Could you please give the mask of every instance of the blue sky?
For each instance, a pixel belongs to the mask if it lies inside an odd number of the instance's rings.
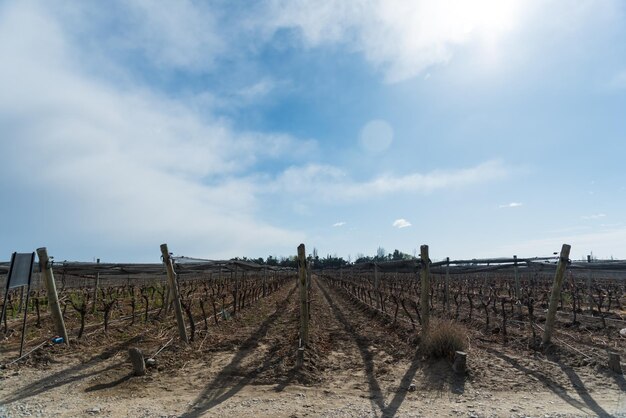
[[[0,259],[8,259],[11,253],[47,246],[57,260],[156,261],[163,241],[178,255],[212,258],[293,254],[300,241],[324,255],[374,254],[379,246],[412,254],[423,244],[430,244],[432,257],[548,256],[564,243],[572,244],[572,256],[626,257],[626,5],[620,1],[403,1],[399,0],[212,2],[138,0],[102,2],[0,1],[0,217],[2,224]]]

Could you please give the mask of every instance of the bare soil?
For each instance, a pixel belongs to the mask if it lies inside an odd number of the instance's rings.
[[[405,324],[395,324],[369,309],[356,303],[344,292],[330,287],[322,280],[314,279],[311,294],[310,346],[305,352],[305,362],[303,368],[296,368],[298,340],[298,294],[295,281],[238,313],[236,317],[199,330],[194,341],[188,347],[174,340],[156,356],[157,364],[143,377],[132,376],[127,348],[138,346],[149,358],[175,335],[174,321],[157,326],[112,324],[107,334],[93,331],[69,346],[47,344],[23,361],[0,370],[0,417],[42,416],[163,417],[173,416],[338,417],[383,416],[416,417],[463,416],[467,417],[508,416],[519,417],[626,416],[626,382],[623,376],[611,372],[595,358],[590,358],[572,344],[555,346],[547,353],[528,349],[519,344],[507,344],[469,328],[468,375],[456,376],[447,360],[430,360],[419,354],[419,337]],[[2,356],[15,357],[19,342],[15,337],[3,341]]]

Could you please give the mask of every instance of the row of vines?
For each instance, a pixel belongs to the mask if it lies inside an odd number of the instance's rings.
[[[429,301],[431,314],[438,317],[464,322],[488,334],[501,336],[503,342],[508,342],[513,327],[517,336],[526,335],[534,344],[537,336],[537,330],[545,320],[545,313],[548,307],[553,275],[536,271],[527,271],[518,275],[519,293],[516,292],[515,279],[513,272],[497,272],[452,274],[448,275],[444,273],[432,274]],[[619,337],[619,329],[626,327],[626,281],[617,279],[597,277],[590,281],[587,274],[569,271],[561,293],[558,311],[559,324],[562,329],[584,330],[603,336],[605,342]],[[399,273],[363,271],[347,269],[343,271],[323,271],[321,276],[330,285],[347,293],[356,301],[378,311],[391,319],[394,323],[403,322],[415,329],[422,321],[420,310],[421,287],[418,273]]]
[[[57,279],[58,295],[65,320],[76,325],[69,336],[82,339],[87,329],[108,332],[113,321],[124,327],[165,321],[173,309],[167,285],[162,275],[137,279],[112,277],[100,279],[98,288],[94,275],[71,276],[61,274],[61,280]],[[190,341],[194,339],[198,327],[209,330],[209,324],[229,319],[258,300],[273,293],[290,281],[295,280],[295,273],[288,271],[259,270],[249,271],[235,269],[180,275],[178,282],[180,298],[190,332]],[[29,323],[40,329],[49,318],[47,292],[40,288],[31,291],[27,299],[23,288],[10,290],[7,296],[6,314],[0,328],[0,334],[7,336],[17,331],[19,321],[15,321],[28,309]]]

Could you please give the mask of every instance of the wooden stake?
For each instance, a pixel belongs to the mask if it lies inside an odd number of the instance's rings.
[[[444,302],[446,313],[449,314],[450,303],[449,298],[450,300],[449,289],[449,283],[450,275],[449,271],[450,265],[450,258],[446,256],[446,269],[444,281]]]
[[[303,346],[307,346],[309,341],[308,336],[308,321],[309,315],[308,310],[307,279],[307,266],[305,250],[305,245],[301,243],[298,247],[298,257],[299,279],[300,301],[300,334]]]
[[[461,351],[457,351],[456,350],[454,359],[453,368],[454,372],[458,374],[464,374],[466,370],[467,358],[467,353]]]
[[[380,288],[379,275],[378,264],[379,263],[375,262],[374,267],[374,285],[376,297],[376,301],[377,309],[381,309],[380,298]]]
[[[571,246],[567,244],[563,244],[555,276],[550,298],[550,302],[543,335],[542,344],[545,345],[549,343],[551,339],[556,317],[556,312],[559,302],[563,280],[569,259],[569,257]]]
[[[608,365],[610,369],[614,372],[618,374],[623,374],[620,362],[620,356],[618,353],[614,352],[609,352],[609,360]]]
[[[97,270],[96,274],[94,290],[93,294],[93,298],[92,313],[95,314],[96,312],[97,306],[97,302],[99,283],[99,279],[100,277],[99,270]],[[99,257],[96,261],[97,264],[101,263]]]
[[[420,303],[422,323],[423,330],[427,331],[429,327],[429,322],[430,306],[429,302],[430,292],[430,283],[429,270],[430,266],[429,251],[428,245],[423,245],[420,247],[421,267],[421,288]]]
[[[188,339],[181,305],[176,276],[171,258],[169,252],[167,244],[161,244],[160,248],[162,253],[163,259],[166,269],[168,278],[169,292],[173,300],[174,304],[180,338],[186,343],[188,343]]]
[[[587,300],[589,308],[589,312],[593,313],[593,305],[592,284],[592,278],[593,274],[591,269],[589,269],[587,279],[587,288],[588,296]],[[587,258],[588,263],[592,263],[591,255],[588,255]]]
[[[40,267],[45,280],[46,287],[51,313],[55,326],[57,334],[63,338],[65,343],[69,346],[69,341],[58,299],[54,277],[46,247],[36,249],[38,255]]]
[[[129,355],[133,368],[133,374],[136,376],[142,376],[146,374],[145,367],[145,363],[143,354],[140,349],[132,347],[128,351]]]
[[[515,290],[515,294],[517,310],[517,314],[518,318],[521,318],[522,314],[521,309],[521,301],[520,303],[521,298],[520,283],[518,271],[518,266],[517,255],[513,255],[514,261],[514,270]]]

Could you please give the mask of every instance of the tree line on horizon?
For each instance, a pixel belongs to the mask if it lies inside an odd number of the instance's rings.
[[[415,256],[402,252],[396,249],[391,253],[386,253],[385,248],[379,247],[375,256],[367,256],[363,254],[357,254],[353,263],[350,256],[347,261],[342,257],[336,255],[327,254],[325,258],[318,255],[317,249],[313,248],[313,253],[308,255],[308,260],[312,263],[314,268],[318,269],[329,268],[337,268],[367,262],[379,262],[394,261],[410,259],[414,259]],[[234,261],[245,261],[252,262],[263,265],[292,268],[297,268],[297,258],[295,255],[290,257],[278,257],[270,255],[266,258],[260,257],[256,258],[240,257],[231,258]]]

